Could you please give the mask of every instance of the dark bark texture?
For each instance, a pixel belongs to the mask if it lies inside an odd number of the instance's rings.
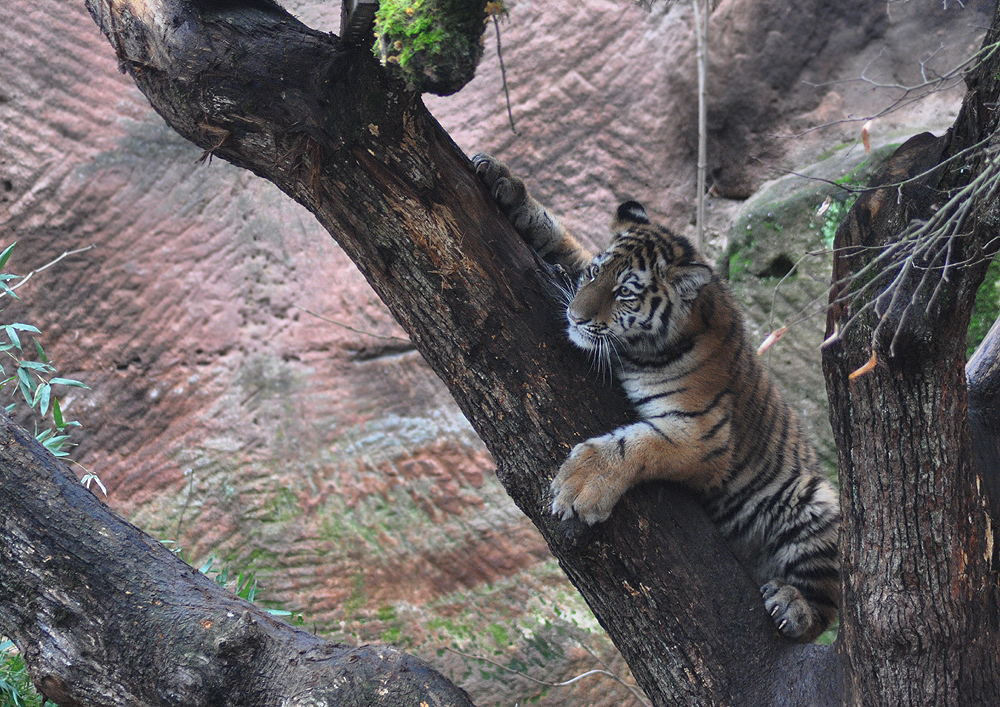
[[[894,296],[872,310],[863,308],[894,279],[885,261],[865,273],[861,271],[896,241],[914,219],[925,220],[986,169],[995,140],[999,61],[994,51],[972,72],[963,110],[953,129],[942,138],[921,134],[906,142],[871,181],[878,188],[864,192],[837,233],[833,291],[826,333],[840,335],[824,352],[824,365],[840,461],[844,595],[840,639],[845,655],[845,703],[872,705],[950,705],[997,704],[1000,695],[997,550],[993,537],[995,513],[989,491],[997,476],[996,325],[969,370],[970,392],[966,386],[966,334],[974,294],[998,248],[995,196],[987,189],[971,196],[973,209],[959,235],[930,249],[939,259],[914,257],[911,270],[900,267]],[[868,361],[876,361],[874,369],[850,379]],[[871,291],[856,299],[852,294],[873,281]],[[996,19],[985,46],[997,40]],[[972,446],[967,414],[978,439]]]
[[[0,413],[0,500],[3,547],[0,565],[0,628],[20,647],[38,690],[62,707],[184,705],[188,707],[328,704],[472,706],[469,696],[421,661],[390,647],[337,645],[295,628],[241,599],[176,558],[168,549],[109,511],[25,431]]]

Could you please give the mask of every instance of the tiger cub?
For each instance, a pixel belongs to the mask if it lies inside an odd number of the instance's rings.
[[[780,632],[791,638],[811,642],[836,616],[840,591],[838,550],[839,508],[835,490],[824,477],[796,419],[748,344],[741,316],[727,286],[686,239],[650,222],[642,206],[635,202],[622,203],[613,222],[611,246],[593,257],[528,193],[523,182],[492,157],[477,154],[472,163],[515,228],[540,255],[562,266],[578,284],[565,315],[571,343],[612,365],[640,420],[576,445],[551,484],[553,513],[565,519],[576,515],[589,525],[606,520],[620,497],[633,485],[656,478],[679,482],[698,492],[709,515],[759,583],[766,607]]]

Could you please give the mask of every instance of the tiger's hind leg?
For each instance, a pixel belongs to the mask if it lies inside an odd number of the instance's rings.
[[[823,616],[807,601],[798,588],[780,579],[775,579],[764,585],[761,590],[766,609],[780,632],[787,637],[802,642],[808,642],[813,640],[826,629],[832,619]]]
[[[773,524],[777,534],[770,546],[772,550],[768,563],[770,571],[758,573],[759,581],[766,582],[761,589],[766,608],[779,630],[787,637],[804,642],[812,641],[830,625],[837,615],[840,593],[838,538],[840,519],[839,507],[833,486],[820,476],[802,475],[796,484],[790,484],[785,506],[780,513],[781,522]]]

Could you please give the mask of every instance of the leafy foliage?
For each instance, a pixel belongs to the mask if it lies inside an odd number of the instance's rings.
[[[88,388],[81,381],[56,376],[57,370],[46,354],[41,344],[35,339],[33,348],[27,348],[21,338],[23,334],[42,334],[35,326],[24,323],[0,323],[0,354],[6,354],[7,359],[0,359],[0,390],[7,389],[13,398],[19,397],[43,419],[51,412],[53,426],[36,433],[36,439],[54,455],[60,457],[68,455],[69,439],[66,428],[79,426],[78,422],[65,419],[59,400],[53,389],[69,387]],[[0,297],[7,296],[19,299],[15,291],[17,285],[11,286],[12,281],[25,279],[4,270],[16,244],[8,245],[0,254]],[[5,411],[9,414],[19,405],[17,399],[6,406]],[[34,359],[28,357],[28,351],[33,351]]]
[[[12,642],[4,639],[0,644],[0,707],[57,707],[54,703],[43,699],[34,688],[30,680],[24,660]]]
[[[235,578],[231,577],[231,571],[228,563],[220,568],[213,567],[216,556],[212,555],[199,570],[203,574],[210,577],[219,585],[227,588],[237,596],[251,602],[255,602],[260,592],[255,571],[237,572]],[[275,616],[287,617],[290,622],[302,624],[304,620],[301,614],[294,614],[290,611],[278,609],[264,609],[269,613]]]

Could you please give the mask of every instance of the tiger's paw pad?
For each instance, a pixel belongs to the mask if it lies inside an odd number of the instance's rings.
[[[591,525],[607,520],[622,493],[614,482],[614,477],[603,468],[600,448],[596,443],[589,441],[577,445],[569,457],[563,464],[551,485],[551,491],[553,496],[552,509],[553,514],[563,519],[568,519],[576,516],[586,524]]]
[[[799,589],[776,578],[761,587],[761,593],[767,610],[779,631],[788,638],[801,641],[808,641],[815,637],[818,620],[815,612],[802,595]]]

